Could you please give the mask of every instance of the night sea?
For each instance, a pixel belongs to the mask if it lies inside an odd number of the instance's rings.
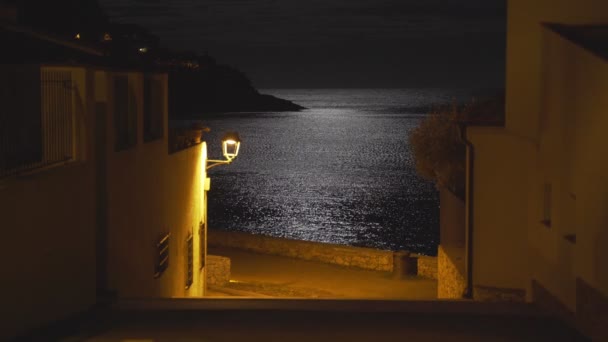
[[[260,92],[288,99],[309,109],[298,112],[230,113],[208,119],[203,123],[212,129],[204,138],[208,144],[209,158],[221,158],[220,139],[222,134],[232,129],[239,132],[242,142],[239,157],[230,165],[210,169],[211,187],[209,194],[209,228],[304,240],[392,250],[407,250],[428,255],[435,255],[439,239],[439,196],[434,184],[422,179],[416,174],[414,161],[407,137],[425,116],[429,108],[442,104],[467,101],[477,93],[472,89],[267,89]]]

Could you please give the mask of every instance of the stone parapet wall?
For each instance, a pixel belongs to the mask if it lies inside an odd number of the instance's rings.
[[[317,261],[345,266],[349,266],[372,270],[385,271],[392,271],[393,263],[393,253],[389,251],[322,243],[279,238],[236,232],[230,232],[214,230],[208,230],[208,246],[213,247],[231,247],[258,253],[291,257],[304,260]]]
[[[438,285],[438,298],[443,299],[462,299],[466,286],[466,282],[464,274],[465,264],[465,251],[464,247],[447,247],[440,245],[438,249]]]
[[[213,247],[227,247],[240,249],[258,253],[291,257],[303,260],[316,261],[350,267],[354,267],[371,270],[393,272],[393,252],[384,250],[314,242],[271,237],[238,232],[230,232],[215,230],[208,230],[208,246]],[[435,257],[423,256],[418,256],[418,275],[436,279],[437,269],[437,261]]]
[[[438,262],[437,257],[428,256],[420,255],[413,255],[417,257],[417,275],[423,277],[429,278],[437,280],[438,276]]]
[[[474,300],[488,302],[525,302],[525,290],[521,289],[513,289],[492,287],[484,286],[479,286],[477,285],[473,287],[473,296]]]
[[[206,263],[207,281],[207,285],[218,286],[224,286],[228,284],[230,279],[231,273],[230,271],[231,263],[230,259],[228,257],[213,255],[207,255]]]

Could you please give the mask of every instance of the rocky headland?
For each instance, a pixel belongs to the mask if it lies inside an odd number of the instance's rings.
[[[186,68],[170,69],[169,74],[169,85],[170,113],[173,118],[203,118],[207,115],[230,112],[297,111],[305,108],[290,101],[278,98],[274,96],[260,93],[255,88],[243,72],[229,66],[217,64],[208,56],[196,63],[196,68]]]
[[[167,72],[169,76],[169,106],[171,118],[202,119],[207,115],[230,112],[296,111],[304,108],[290,101],[259,93],[244,73],[233,67],[217,63],[215,59],[205,54],[172,50],[164,47],[160,38],[142,26],[128,23],[116,23],[104,12],[97,0],[58,0],[50,2],[45,0],[28,0],[10,1],[0,4],[3,15],[2,20],[46,34],[52,34],[72,44],[78,44],[95,49],[101,53],[94,56],[68,49],[45,53],[36,50],[36,56],[16,56],[17,59],[27,58],[40,63],[65,61],[116,68],[123,68]]]

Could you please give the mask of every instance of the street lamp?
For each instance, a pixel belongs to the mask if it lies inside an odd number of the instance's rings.
[[[205,267],[206,263],[207,249],[207,233],[208,229],[207,210],[207,193],[210,189],[210,179],[207,175],[207,170],[218,165],[229,164],[237,157],[240,147],[240,138],[236,132],[227,132],[222,139],[222,150],[225,160],[214,160],[206,159],[207,155],[206,143],[203,142],[202,146],[203,152],[203,160],[205,168],[202,174],[203,178],[204,178],[202,200],[203,206],[202,219],[199,228],[199,235],[201,238],[200,246],[201,260],[201,269],[204,269],[203,279],[204,277],[205,281],[204,280],[203,296],[206,292],[207,280],[207,268]]]
[[[237,156],[239,151],[241,142],[237,132],[228,132],[223,136],[222,141],[222,150],[225,160],[206,160],[206,170],[219,165],[231,163]]]
[[[201,221],[199,225],[199,230],[200,244],[199,251],[201,259],[200,269],[203,269],[203,280],[204,278],[203,297],[207,291],[207,267],[204,266],[207,264],[207,231],[208,227],[207,214],[207,193],[211,188],[211,179],[207,175],[207,170],[218,165],[230,164],[239,153],[239,149],[241,146],[241,140],[237,132],[227,132],[222,138],[222,153],[225,159],[223,160],[219,160],[207,159],[207,145],[204,141],[201,145],[202,151],[202,167],[204,164],[204,170],[202,173],[203,181],[202,192],[202,214]]]

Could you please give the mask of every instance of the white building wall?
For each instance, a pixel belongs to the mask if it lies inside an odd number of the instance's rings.
[[[139,73],[128,73],[129,85],[134,90],[137,106],[137,142],[135,146],[115,152],[112,91],[106,91],[107,115],[107,180],[108,200],[107,217],[109,255],[108,270],[109,288],[117,292],[120,297],[169,297],[202,296],[204,284],[204,271],[200,267],[200,235],[199,226],[203,219],[203,187],[205,176],[206,147],[204,143],[172,154],[168,152],[167,90],[165,86],[164,130],[163,139],[147,142],[143,141],[143,75]],[[170,233],[170,244],[169,267],[158,279],[154,278],[156,260],[155,245],[165,233]],[[194,277],[192,286],[186,289],[186,239],[193,234]],[[107,73],[104,77],[110,90],[113,77],[122,73]],[[104,100],[100,93],[99,99]]]
[[[543,36],[543,69],[541,109],[542,113],[537,186],[547,183],[552,185],[552,218],[550,227],[537,224],[530,226],[531,247],[540,257],[533,271],[533,277],[564,302],[571,311],[577,311],[576,277],[608,296],[608,266],[604,263],[608,258],[603,249],[608,241],[608,176],[608,155],[605,150],[608,121],[605,111],[608,106],[608,61],[569,41],[547,28]],[[575,242],[567,238],[576,236]]]
[[[532,300],[530,280],[536,277],[544,279],[570,308],[574,307],[575,276],[584,273],[591,279],[598,279],[599,270],[592,271],[597,265],[594,261],[592,244],[602,240],[599,232],[585,237],[577,235],[576,247],[570,246],[563,237],[577,227],[600,223],[603,201],[600,197],[585,199],[575,192],[573,203],[572,189],[578,181],[590,182],[599,179],[603,161],[589,155],[591,146],[600,145],[599,136],[585,135],[583,128],[579,129],[580,139],[576,146],[556,144],[570,141],[573,130],[540,139],[546,125],[557,124],[550,119],[566,110],[579,116],[581,112],[606,107],[600,101],[604,96],[591,97],[591,87],[599,92],[604,86],[601,80],[602,71],[597,68],[597,63],[585,58],[586,67],[582,67],[571,60],[565,61],[560,70],[570,70],[568,75],[546,68],[543,56],[543,23],[578,24],[608,24],[608,2],[601,0],[537,0],[508,0],[506,87],[506,124],[504,128],[468,127],[467,134],[475,148],[473,216],[474,234],[474,285],[508,288],[515,286],[527,289],[527,299]],[[552,183],[555,207],[552,212],[556,214],[550,231],[539,222],[543,219],[543,187],[545,183]],[[586,71],[590,79],[576,83],[572,76]],[[562,55],[569,49],[553,45],[550,55]],[[586,91],[585,101],[567,102],[572,98]],[[570,165],[589,165],[576,172],[566,166]],[[547,85],[563,84],[563,88],[553,87],[547,95]],[[595,122],[589,133],[602,126],[600,122]],[[574,159],[564,159],[562,153],[570,153]],[[597,193],[602,185],[588,186]],[[577,260],[570,271],[569,260]],[[600,281],[594,281],[595,285],[604,288]],[[577,207],[575,211],[567,209]]]
[[[541,85],[541,49],[542,23],[582,24],[600,24],[608,22],[608,2],[603,0],[508,0],[507,43],[506,88],[506,128],[519,134],[534,139],[538,139]]]
[[[2,234],[0,256],[2,260],[2,280],[0,284],[0,301],[2,305],[0,311],[0,340],[6,340],[25,332],[80,313],[90,308],[96,302],[95,265],[95,166],[88,157],[93,155],[92,146],[83,142],[94,133],[94,123],[87,120],[86,116],[91,107],[86,100],[92,91],[86,81],[93,75],[82,68],[54,67],[43,67],[43,70],[64,70],[72,73],[73,93],[81,95],[74,108],[77,118],[79,140],[77,146],[80,152],[75,160],[67,164],[33,171],[25,175],[0,179],[0,230]]]

